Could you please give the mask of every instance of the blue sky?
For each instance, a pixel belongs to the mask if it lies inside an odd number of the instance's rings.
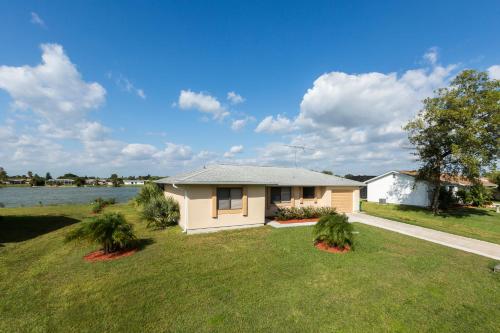
[[[488,70],[493,77],[500,78],[500,46],[498,42],[500,3],[496,1],[383,2],[359,1],[261,1],[243,2],[231,1],[121,2],[83,1],[0,1],[0,164],[11,174],[34,172],[60,174],[70,171],[82,174],[105,176],[113,172],[128,175],[152,173],[166,175],[214,162],[294,166],[294,151],[285,145],[303,145],[310,149],[298,152],[297,165],[308,168],[332,170],[338,174],[355,173],[377,174],[388,170],[416,167],[400,126],[416,114],[422,100],[464,68]]]

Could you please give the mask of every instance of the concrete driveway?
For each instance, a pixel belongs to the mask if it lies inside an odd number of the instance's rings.
[[[357,222],[385,229],[432,242],[453,248],[476,254],[493,259],[500,260],[500,245],[488,242],[451,234],[414,225],[398,222],[391,220],[372,216],[362,213],[353,213],[348,214],[350,222]]]

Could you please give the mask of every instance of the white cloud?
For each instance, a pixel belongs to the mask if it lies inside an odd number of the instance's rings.
[[[44,28],[46,28],[45,22],[42,19],[36,12],[31,12],[30,15],[31,17],[30,22],[33,24],[38,25]]]
[[[18,67],[0,66],[0,88],[6,91],[12,98],[12,110],[21,122],[17,123],[9,118],[0,127],[0,159],[2,166],[14,173],[24,172],[28,169],[39,172],[63,173],[68,171],[90,173],[101,176],[122,170],[130,174],[147,173],[165,174],[177,168],[192,167],[216,157],[213,152],[204,151],[193,153],[191,146],[167,142],[161,149],[150,144],[140,143],[129,143],[111,138],[112,129],[105,126],[99,122],[87,119],[88,112],[101,106],[105,100],[106,92],[102,86],[95,82],[85,82],[75,66],[65,54],[63,48],[56,44],[42,44],[42,63],[36,66],[22,66]],[[145,96],[143,91],[134,87],[125,79],[120,81],[126,90]]]
[[[190,90],[181,90],[177,104],[180,108],[184,110],[193,109],[203,113],[211,114],[214,119],[222,119],[230,114],[221,104],[216,98],[208,94],[202,93],[204,92],[197,93]]]
[[[50,123],[59,125],[63,123],[68,124],[80,119],[90,110],[98,107],[105,101],[106,90],[99,84],[95,82],[89,83],[83,81],[81,75],[64,52],[62,46],[55,44],[42,44],[42,63],[34,67],[28,66],[14,67],[0,66],[0,89],[7,91],[12,98],[15,108],[24,110],[30,109]]]
[[[122,153],[126,156],[132,159],[136,160],[149,159],[151,158],[153,154],[157,153],[158,150],[153,146],[149,144],[143,144],[135,143],[133,144],[129,144],[122,149]]]
[[[242,96],[233,91],[227,93],[227,100],[229,100],[231,104],[235,105],[238,104],[243,103],[245,100]]]
[[[232,130],[234,131],[238,131],[242,129],[250,122],[256,121],[254,120],[256,119],[252,116],[245,116],[245,117],[240,119],[236,119],[232,120],[231,127]]]
[[[255,132],[260,133],[260,132],[275,133],[280,133],[289,132],[295,129],[293,122],[285,116],[281,115],[277,115],[275,119],[273,116],[268,116],[261,121],[256,127]]]
[[[436,47],[432,47],[424,54],[423,58],[427,61],[432,65],[434,65],[437,63],[438,57],[438,48]]]
[[[146,96],[143,90],[141,89],[137,89],[137,95],[143,99],[147,98],[146,97]]]
[[[184,162],[189,161],[193,159],[193,154],[192,149],[190,146],[178,144],[167,142],[166,147],[162,150],[155,153],[154,157],[159,160],[163,163],[167,164],[171,164],[179,162]]]
[[[490,67],[489,66],[488,71],[490,78],[498,80],[500,80],[500,65],[494,65]]]
[[[232,130],[237,131],[241,129],[246,126],[247,122],[247,119],[237,119],[232,121],[231,128]]]
[[[136,87],[128,78],[121,74],[119,74],[115,80],[114,80],[116,84],[120,89],[129,93],[134,94],[143,99],[146,99],[146,95],[143,89],[139,88]],[[113,75],[110,71],[108,74],[108,78],[112,79]]]
[[[223,156],[226,158],[230,158],[236,156],[234,155],[241,154],[243,151],[244,147],[241,145],[235,145],[237,146],[233,146],[228,150],[230,151],[225,152]]]
[[[111,132],[111,129],[104,126],[101,123],[93,121],[95,122],[86,122],[78,124],[79,130],[79,138],[83,141],[96,141],[101,139]]]
[[[340,72],[333,72],[325,74],[316,79],[313,85],[304,96],[300,106],[301,110],[298,120],[299,124],[321,128],[334,126],[339,127],[354,127],[370,125],[380,125],[397,120],[412,117],[421,106],[421,100],[431,94],[433,90],[446,85],[454,66],[442,67],[438,66],[430,70],[424,69],[410,70],[399,76],[395,73],[384,74],[380,73],[347,74]]]
[[[256,128],[255,132],[283,133],[283,142],[276,142],[258,150],[257,160],[263,163],[289,165],[294,164],[295,152],[286,148],[285,144],[307,145],[313,150],[297,151],[297,165],[318,169],[331,168],[340,174],[347,172],[380,172],[386,169],[414,167],[413,157],[410,152],[406,134],[401,127],[416,114],[422,106],[421,100],[432,95],[435,89],[446,86],[454,75],[457,65],[439,66],[437,48],[432,48],[424,55],[425,67],[408,70],[400,74],[375,72],[353,74],[341,72],[326,73],[318,77],[304,95],[300,105],[300,112],[296,117],[290,118],[279,115],[266,117]]]

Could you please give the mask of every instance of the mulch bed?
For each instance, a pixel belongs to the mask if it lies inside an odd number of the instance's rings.
[[[317,249],[331,253],[345,253],[350,251],[350,247],[347,245],[344,249],[340,249],[336,247],[331,247],[326,244],[327,243],[321,242],[319,242],[315,244],[315,246]]]
[[[320,219],[318,218],[313,218],[311,219],[296,219],[281,221],[277,221],[278,223],[283,224],[295,223],[312,222],[316,222]]]
[[[119,259],[125,257],[133,255],[138,250],[136,249],[130,249],[132,250],[119,251],[107,254],[103,252],[105,251],[100,250],[92,252],[88,254],[83,257],[85,261],[89,262],[104,261]]]

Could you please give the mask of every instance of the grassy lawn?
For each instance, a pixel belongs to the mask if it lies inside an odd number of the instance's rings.
[[[355,223],[358,233],[356,251],[345,254],[330,254],[316,250],[312,245],[312,227],[277,229],[269,227],[187,236],[176,227],[163,231],[148,231],[140,220],[132,205],[116,205],[107,209],[121,211],[135,226],[140,238],[149,240],[149,245],[131,257],[109,262],[85,263],[81,257],[96,248],[92,244],[63,244],[63,235],[89,212],[89,206],[71,206],[1,209],[0,232],[0,332],[35,331],[65,332],[78,331],[94,332],[191,331],[253,332],[258,331],[296,332],[383,331],[493,332],[499,330],[500,306],[500,275],[492,272],[493,260],[375,228]]]
[[[372,215],[442,231],[495,243],[500,244],[500,214],[497,214],[493,208],[486,209],[476,208],[459,208],[444,212],[436,216],[429,210],[419,207],[389,204],[385,205],[380,205],[376,203],[363,201],[362,206],[362,211]]]

